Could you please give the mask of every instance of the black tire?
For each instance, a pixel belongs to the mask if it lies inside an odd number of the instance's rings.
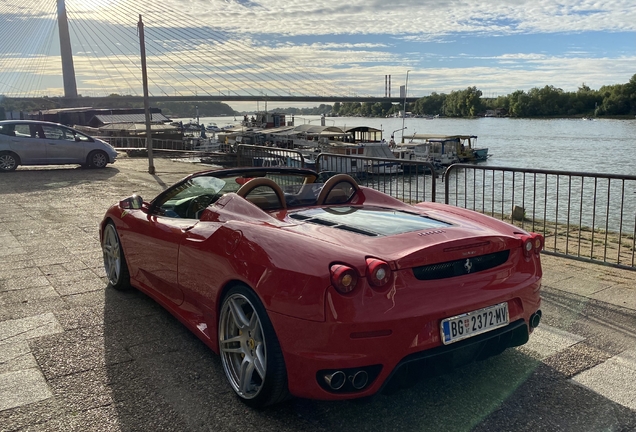
[[[286,368],[280,345],[270,320],[260,300],[252,290],[242,284],[230,289],[224,296],[219,314],[218,332],[219,336],[219,349],[224,371],[230,385],[242,402],[253,408],[261,408],[285,401],[289,396]],[[223,342],[231,339],[231,342]]]
[[[115,226],[112,222],[108,222],[105,227],[102,237],[102,246],[105,272],[110,286],[115,289],[120,290],[126,290],[131,288],[129,271],[126,262],[123,249]]]
[[[109,161],[108,155],[104,152],[100,150],[96,150],[88,154],[87,160],[87,164],[92,168],[105,168]]]
[[[17,167],[19,165],[19,161],[18,157],[14,154],[10,152],[4,152],[0,154],[0,172],[7,172],[14,171]]]

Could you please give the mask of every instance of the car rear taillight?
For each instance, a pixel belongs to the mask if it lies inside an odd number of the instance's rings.
[[[533,254],[539,255],[543,248],[544,243],[544,239],[542,235],[535,233],[531,233],[530,235],[522,237],[524,255],[529,258]]]
[[[336,290],[343,294],[351,293],[357,284],[358,276],[355,270],[352,268],[343,264],[333,264],[330,268],[330,274],[331,282]]]
[[[366,262],[367,264],[367,278],[370,284],[375,287],[381,287],[387,284],[391,278],[391,270],[388,264],[384,261],[378,259],[372,258],[367,258]]]

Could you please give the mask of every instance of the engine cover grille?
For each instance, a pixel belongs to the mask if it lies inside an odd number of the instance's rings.
[[[455,277],[484,271],[498,266],[506,262],[510,254],[510,250],[506,250],[490,254],[452,261],[416,267],[413,269],[415,277],[419,280],[431,280]]]

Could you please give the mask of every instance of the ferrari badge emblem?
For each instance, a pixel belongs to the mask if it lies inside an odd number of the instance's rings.
[[[470,259],[466,259],[464,266],[465,269],[467,274],[470,273],[470,272],[472,268],[472,263]]]

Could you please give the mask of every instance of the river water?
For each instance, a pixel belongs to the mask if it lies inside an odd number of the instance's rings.
[[[419,133],[457,135],[469,134],[478,136],[477,147],[487,147],[492,156],[484,165],[523,168],[531,168],[631,175],[636,175],[636,119],[630,120],[595,119],[591,120],[573,119],[551,119],[547,120],[499,118],[454,119],[448,118],[429,119],[411,118],[394,118],[328,117],[325,124],[346,127],[365,125],[382,129],[386,140],[390,139],[391,133],[395,130],[395,140],[400,142],[402,125],[406,126],[405,135]],[[207,124],[214,122],[219,126],[235,123],[232,117],[215,117],[211,118],[200,118],[200,122]],[[320,116],[296,116],[294,120],[296,125],[305,123],[320,124]]]

